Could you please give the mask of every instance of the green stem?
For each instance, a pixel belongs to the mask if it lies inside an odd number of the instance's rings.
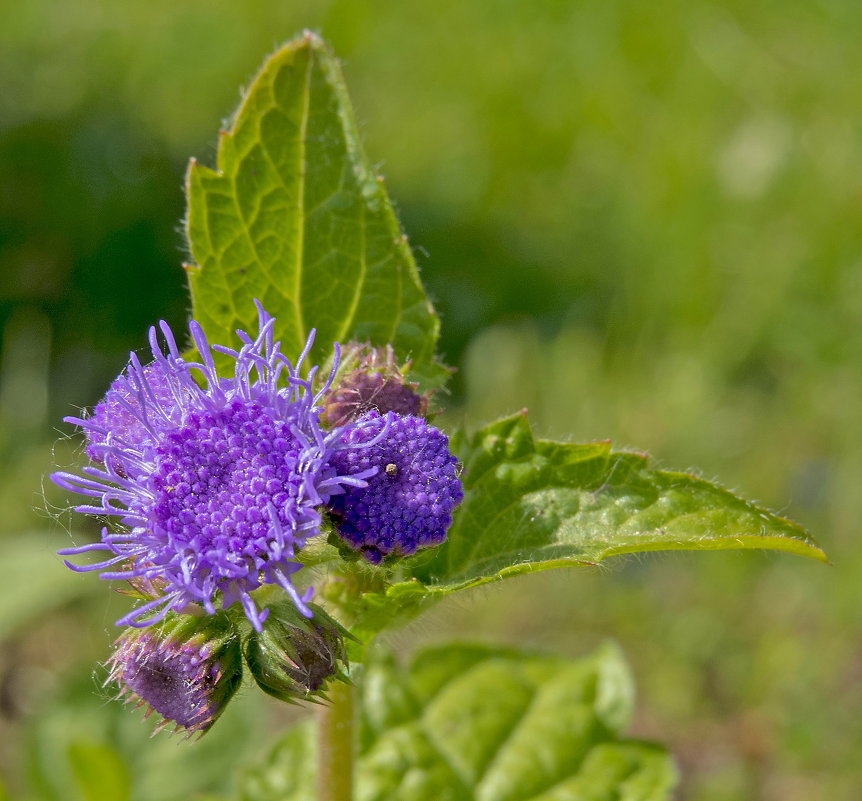
[[[351,801],[352,795],[354,756],[354,737],[353,720],[354,710],[353,687],[343,682],[335,681],[329,685],[328,692],[331,703],[321,705],[318,732],[318,801]]]

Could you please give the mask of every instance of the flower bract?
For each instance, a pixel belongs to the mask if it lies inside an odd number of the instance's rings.
[[[324,395],[322,403],[322,417],[329,425],[338,426],[353,421],[372,410],[382,414],[391,411],[403,416],[409,415],[424,416],[428,408],[428,396],[418,392],[417,385],[406,380],[401,370],[396,366],[394,353],[391,347],[379,348],[349,342],[345,349],[343,361],[330,390]]]
[[[246,661],[257,684],[265,692],[286,702],[313,701],[322,694],[331,680],[346,680],[347,657],[344,641],[347,631],[320,607],[312,605],[314,614],[311,620],[300,615],[292,605],[283,602],[272,607],[260,633],[254,632],[248,637],[245,647]]]

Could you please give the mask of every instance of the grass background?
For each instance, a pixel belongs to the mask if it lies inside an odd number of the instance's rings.
[[[474,424],[527,406],[540,434],[645,448],[664,466],[698,471],[809,526],[832,557],[833,567],[762,553],[658,555],[616,561],[598,571],[570,570],[528,577],[453,600],[391,640],[401,648],[458,635],[581,654],[605,637],[618,639],[634,666],[640,692],[635,734],[668,742],[685,772],[681,799],[856,799],[862,782],[862,647],[859,594],[862,552],[858,544],[862,376],[862,7],[853,2],[634,2],[341,0],[279,2],[32,0],[6,15],[0,31],[0,551],[5,569],[0,604],[0,771],[11,798],[87,801],[94,769],[116,796],[151,801],[194,798],[203,790],[230,797],[230,770],[258,759],[282,711],[248,694],[200,745],[178,747],[165,737],[147,741],[147,727],[105,697],[96,663],[108,653],[117,601],[96,579],[70,575],[52,553],[68,541],[53,508],[67,502],[40,478],[53,466],[74,460],[74,443],[57,439],[60,417],[95,402],[158,317],[182,327],[188,302],[181,268],[182,175],[189,156],[212,162],[216,130],[266,53],[307,26],[323,33],[341,56],[368,152],[384,173],[444,322],[442,351],[460,369],[445,403],[449,420]]]

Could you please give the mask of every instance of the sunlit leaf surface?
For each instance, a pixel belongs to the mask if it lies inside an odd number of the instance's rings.
[[[188,267],[194,315],[215,342],[231,342],[234,329],[254,330],[257,315],[251,301],[257,297],[277,320],[276,332],[288,354],[298,355],[311,328],[317,329],[317,342],[311,356],[319,363],[329,355],[332,343],[354,340],[393,345],[400,359],[412,358],[414,375],[430,384],[440,383],[447,373],[432,361],[440,324],[420,282],[415,262],[382,183],[363,154],[339,64],[319,37],[308,34],[273,53],[252,82],[229,130],[220,134],[215,171],[192,160],[187,177],[187,238],[195,264]]]
[[[464,466],[465,500],[457,512],[446,542],[438,548],[417,556],[410,567],[411,580],[393,584],[380,593],[366,593],[355,630],[360,639],[413,614],[449,593],[499,579],[557,567],[595,564],[612,555],[663,550],[775,549],[827,561],[823,551],[803,528],[694,475],[652,469],[644,454],[614,451],[609,443],[573,444],[534,439],[525,414],[518,414],[485,426],[470,438],[456,438],[455,447]]]
[[[675,768],[665,751],[654,745],[619,738],[632,711],[633,689],[628,670],[616,648],[606,645],[588,658],[574,661],[482,646],[443,646],[420,652],[407,671],[386,660],[370,663],[359,696],[360,757],[357,764],[357,801],[551,801],[615,799],[622,801],[662,801],[669,798],[676,780]],[[291,731],[278,745],[265,764],[245,777],[242,801],[297,801],[314,797],[315,744],[311,727],[306,724]]]

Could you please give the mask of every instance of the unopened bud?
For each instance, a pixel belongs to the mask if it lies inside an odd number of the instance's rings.
[[[269,607],[269,614],[263,624],[261,632],[253,632],[246,642],[246,661],[259,687],[265,692],[283,701],[314,700],[324,689],[329,680],[346,680],[345,668],[347,663],[343,637],[350,635],[341,625],[315,604],[308,605],[314,615],[309,619],[298,613],[293,604],[284,602]]]
[[[156,731],[173,722],[177,730],[185,730],[189,734],[207,731],[223,711],[240,684],[242,677],[242,660],[239,633],[226,615],[220,614],[201,617],[169,614],[162,623],[145,628],[127,628],[116,642],[116,649],[108,661],[110,672],[109,679],[117,682],[126,701],[136,701],[136,707],[147,706],[146,718],[154,711],[163,718]]]
[[[409,365],[399,368],[395,363],[392,347],[381,348],[352,344],[346,347],[342,355],[342,368],[332,387],[324,398],[322,419],[330,426],[344,425],[373,410],[381,414],[391,411],[401,415],[426,416],[429,398],[417,391],[417,385],[406,380],[402,371],[407,369]]]

